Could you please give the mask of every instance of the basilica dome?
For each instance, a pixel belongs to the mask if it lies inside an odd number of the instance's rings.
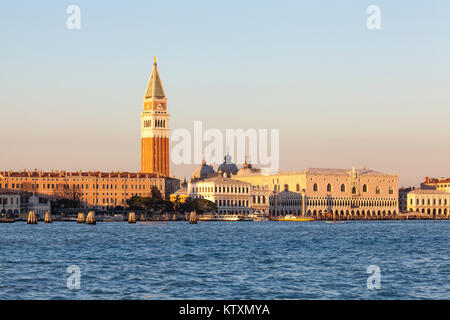
[[[251,163],[247,163],[247,161],[245,161],[242,168],[238,171],[237,176],[246,176],[254,174],[260,174],[261,169],[253,168],[253,167]]]
[[[33,195],[29,197],[28,203],[32,205],[36,205],[39,204],[39,198],[37,196]]]
[[[193,173],[192,178],[193,179],[203,179],[216,174],[212,166],[208,165],[207,165],[205,160],[203,160],[201,165],[196,168]]]
[[[232,161],[231,162],[232,158],[228,153],[224,158],[224,162],[218,167],[218,171],[220,171],[228,177],[229,177],[232,175],[236,175],[236,174],[238,171],[238,167]]]

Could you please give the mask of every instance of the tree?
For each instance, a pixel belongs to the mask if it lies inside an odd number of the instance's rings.
[[[135,195],[136,196],[132,196],[129,200],[128,198],[126,201],[130,209],[135,210],[145,210],[146,208],[145,201],[145,197],[143,197]]]
[[[197,211],[199,213],[203,213],[207,212],[216,211],[217,207],[215,203],[206,199],[194,198],[188,197],[185,202],[180,205],[180,211],[185,212]]]
[[[152,186],[151,189],[151,197],[155,200],[162,200],[162,195],[160,191],[156,186]]]
[[[207,212],[216,211],[217,209],[217,207],[215,203],[206,199],[203,199],[197,198],[194,200],[195,206],[195,207],[198,213],[203,213]]]
[[[127,199],[127,203],[130,209],[137,210],[157,211],[168,212],[173,212],[173,206],[172,202],[160,198],[146,197],[138,196],[134,196],[129,199]]]
[[[182,204],[180,198],[180,197],[181,196],[177,195],[173,203],[173,210],[177,212],[180,211]]]
[[[81,197],[82,193],[80,188],[72,184],[72,188],[67,184],[58,184],[56,188],[53,193],[53,196],[56,200],[52,203],[55,207],[60,208],[76,208],[81,207]]]

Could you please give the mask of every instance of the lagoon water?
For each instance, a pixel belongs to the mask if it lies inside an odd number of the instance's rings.
[[[21,222],[0,225],[0,299],[450,299],[450,221],[347,221],[341,225],[322,222],[205,222],[192,225],[185,222],[100,223],[88,225],[65,222],[31,225]],[[367,285],[369,265],[377,265],[381,271],[380,289],[368,290]],[[71,275],[66,269],[72,265],[78,266],[81,272],[79,289],[69,290],[66,281]]]

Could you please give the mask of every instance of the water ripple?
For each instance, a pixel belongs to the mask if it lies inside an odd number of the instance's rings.
[[[94,226],[56,222],[50,225],[40,224],[31,226],[24,223],[0,224],[0,272],[0,299],[389,299],[450,299],[450,250],[449,244],[450,226],[449,221],[409,221],[363,222],[354,221],[336,225],[319,222],[305,223],[232,223],[210,222],[193,225],[183,222],[147,222],[130,225],[126,223],[100,223]],[[381,270],[381,289],[367,290],[368,265],[378,265]],[[77,265],[81,271],[80,290],[71,290],[66,286],[69,275],[66,271],[69,265]]]

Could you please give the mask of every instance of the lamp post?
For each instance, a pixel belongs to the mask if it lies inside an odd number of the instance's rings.
[[[277,195],[278,191],[277,188],[277,184],[276,186],[275,184],[273,193],[274,197],[274,216],[271,216],[271,220],[277,218]]]

